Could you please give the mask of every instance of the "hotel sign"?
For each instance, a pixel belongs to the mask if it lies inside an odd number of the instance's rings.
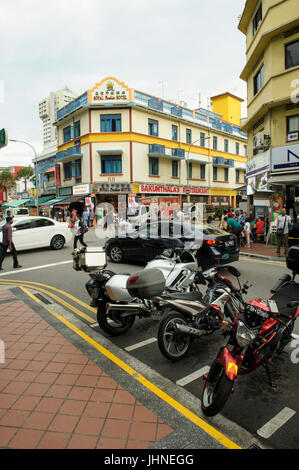
[[[92,104],[96,104],[127,103],[133,100],[133,90],[127,87],[126,85],[115,78],[110,77],[103,80],[99,83],[94,86],[88,93],[88,102]]]

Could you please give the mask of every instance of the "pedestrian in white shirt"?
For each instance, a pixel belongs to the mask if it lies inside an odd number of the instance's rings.
[[[276,234],[277,238],[277,256],[281,256],[280,252],[281,246],[284,246],[284,253],[286,257],[288,249],[288,244],[289,228],[292,223],[291,217],[287,214],[286,208],[282,208],[282,215],[278,216],[277,219],[277,230]]]
[[[250,243],[251,225],[251,221],[248,217],[245,222],[244,230],[246,239],[246,247],[249,248],[250,248]]]

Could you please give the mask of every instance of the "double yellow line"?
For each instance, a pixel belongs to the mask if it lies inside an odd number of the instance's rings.
[[[225,447],[229,449],[240,449],[242,448],[216,429],[155,385],[115,355],[105,348],[62,316],[52,310],[45,304],[43,306],[47,311],[93,347],[141,384],[204,431]],[[27,289],[32,289],[44,293],[89,322],[94,323],[95,319],[85,314],[70,304],[48,290],[49,289],[61,294],[72,300],[83,307],[95,313],[96,311],[84,302],[68,293],[54,287],[35,282],[15,280],[8,280],[0,279],[0,285],[18,286],[29,296],[38,303],[42,302]]]

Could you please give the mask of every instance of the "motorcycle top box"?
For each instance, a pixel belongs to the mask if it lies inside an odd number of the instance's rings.
[[[83,270],[89,272],[99,270],[104,268],[107,264],[106,257],[106,253],[103,247],[82,247],[82,248],[74,250],[73,257],[73,268],[77,271]]]
[[[165,289],[165,278],[163,274],[160,269],[155,268],[151,268],[143,271],[138,272],[129,277],[127,281],[127,289],[129,293],[132,297],[136,297],[142,299],[150,299],[157,296],[161,295]]]
[[[299,246],[293,246],[291,247],[290,247],[287,254],[286,261],[287,266],[293,273],[298,274],[299,274]]]

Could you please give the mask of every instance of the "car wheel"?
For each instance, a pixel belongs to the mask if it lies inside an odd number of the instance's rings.
[[[54,250],[57,250],[62,249],[65,243],[65,240],[63,236],[61,235],[55,235],[52,239],[50,244],[50,248]]]
[[[111,246],[109,250],[109,256],[112,262],[119,263],[123,261],[124,255],[123,257],[123,252],[119,245],[114,244],[114,245]]]

